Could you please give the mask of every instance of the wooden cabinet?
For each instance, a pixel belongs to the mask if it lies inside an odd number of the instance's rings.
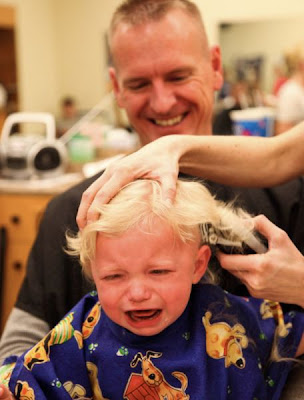
[[[44,211],[46,205],[52,196],[51,194],[14,194],[0,193],[0,219],[1,239],[0,258],[1,256],[0,277],[1,312],[0,319],[0,336],[6,320],[14,304],[21,284],[25,274],[27,258],[31,247],[36,235],[41,217]]]

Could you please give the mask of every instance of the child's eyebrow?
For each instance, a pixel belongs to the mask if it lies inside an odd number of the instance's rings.
[[[119,265],[118,265],[115,263],[112,264],[108,263],[108,264],[101,267],[99,269],[102,271],[124,270],[126,268],[124,268]]]
[[[158,267],[167,266],[176,265],[174,264],[176,263],[171,260],[152,260],[146,265],[149,267]]]

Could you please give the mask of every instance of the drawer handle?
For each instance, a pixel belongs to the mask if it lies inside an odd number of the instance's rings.
[[[18,225],[19,224],[21,220],[19,216],[15,215],[10,218],[11,222],[15,225]]]
[[[18,261],[17,261],[13,263],[13,268],[17,271],[21,270],[22,268],[22,263]]]

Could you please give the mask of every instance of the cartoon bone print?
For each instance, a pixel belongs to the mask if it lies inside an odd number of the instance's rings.
[[[63,386],[70,396],[72,400],[80,400],[78,399],[85,400],[92,400],[92,398],[86,397],[86,391],[84,387],[78,384],[73,383],[72,381],[68,381],[64,383]]]
[[[134,369],[141,360],[142,376],[144,380],[150,387],[154,387],[160,399],[173,400],[188,400],[191,396],[186,395],[185,391],[188,385],[188,379],[186,375],[181,372],[176,371],[171,374],[180,381],[182,385],[180,389],[176,388],[172,386],[166,381],[162,372],[152,363],[151,358],[158,358],[162,356],[162,353],[158,352],[151,351],[147,351],[146,356],[143,356],[141,352],[137,353],[129,365]]]
[[[277,323],[277,328],[276,330],[279,337],[286,337],[289,333],[290,328],[292,327],[292,323],[290,322],[286,324],[285,325],[283,312],[280,304],[277,302],[272,301],[268,300],[264,300],[261,304],[260,309],[260,313],[262,317],[262,319],[274,318]]]
[[[206,331],[206,351],[209,356],[215,359],[225,358],[225,368],[234,365],[240,369],[244,368],[246,363],[242,352],[242,348],[246,348],[248,345],[248,339],[245,334],[246,332],[244,327],[240,324],[236,324],[232,327],[225,322],[218,322],[211,324],[210,321],[212,314],[209,310],[202,319],[202,321]]]

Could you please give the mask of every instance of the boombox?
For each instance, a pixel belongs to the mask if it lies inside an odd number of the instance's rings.
[[[4,123],[0,140],[0,169],[2,177],[14,179],[45,178],[50,178],[64,173],[68,158],[66,147],[61,141],[56,139],[56,135],[55,120],[52,114],[44,113],[17,112],[12,114],[7,117]],[[31,129],[37,124],[44,128],[45,134],[32,133]],[[27,130],[23,129],[27,126]]]

